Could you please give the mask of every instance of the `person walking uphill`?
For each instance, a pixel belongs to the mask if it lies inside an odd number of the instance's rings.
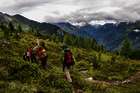
[[[64,46],[64,56],[63,67],[63,71],[65,74],[66,78],[69,82],[73,82],[72,81],[69,71],[71,67],[72,66],[73,66],[75,62],[74,61],[72,53],[70,49],[66,46]]]
[[[27,49],[24,54],[23,57],[24,60],[27,61],[32,61],[32,47],[31,47],[27,48]]]
[[[48,57],[46,51],[46,49],[45,44],[42,40],[39,44],[38,48],[36,50],[37,59],[40,63],[41,62],[42,67],[45,69],[47,66],[47,59]]]

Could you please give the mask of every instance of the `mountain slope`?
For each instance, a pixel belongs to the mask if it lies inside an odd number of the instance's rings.
[[[44,34],[47,33],[51,34],[56,33],[63,32],[62,29],[55,25],[48,23],[41,23],[31,20],[28,19],[20,15],[14,15],[13,18],[14,18],[21,23],[29,26],[33,28],[35,28],[40,31],[44,33]]]
[[[36,21],[31,20],[20,15],[16,15],[12,16],[8,15],[9,14],[0,13],[0,23],[7,23],[12,22],[14,24],[18,24],[22,25],[23,28],[28,31],[33,28],[34,29],[39,31],[40,33],[45,34],[60,34],[65,32],[59,27],[55,25],[48,23],[40,23]]]
[[[67,22],[68,23],[63,22],[59,23],[56,23],[54,24],[58,26],[67,32],[71,33],[71,32],[79,30],[78,29],[78,27],[74,26],[71,24]]]
[[[121,46],[123,39],[124,41],[125,36],[129,35],[128,36],[128,37],[132,42],[132,44],[133,48],[138,49],[140,49],[140,43],[139,45],[140,39],[140,30],[139,32],[140,27],[140,23],[138,20],[137,22],[133,23],[122,22],[117,24],[107,23],[109,24],[101,25],[90,25],[88,24],[84,26],[78,27],[80,28],[76,27],[72,27],[75,28],[76,28],[76,30],[74,29],[69,30],[69,31],[67,32],[72,31],[69,33],[77,35],[91,37],[92,39],[92,37],[96,39],[98,43],[103,45],[109,50],[113,50],[117,49]],[[65,30],[70,29],[72,26],[69,27],[68,25],[63,23],[64,24],[62,24],[58,26]]]
[[[85,81],[85,77],[92,77],[92,76],[98,80],[123,80],[127,77],[133,74],[139,67],[140,69],[140,65],[139,61],[125,60],[121,60],[120,56],[114,64],[107,60],[111,60],[111,56],[114,54],[106,54],[102,53],[100,58],[99,56],[97,57],[101,60],[96,62],[100,64],[98,64],[98,69],[93,68],[92,62],[94,64],[93,57],[99,55],[100,53],[90,49],[77,48],[73,46],[71,46],[72,52],[76,60],[75,66],[73,66],[73,68],[70,73],[71,73],[73,81],[72,86],[64,77],[64,73],[62,70],[62,59],[63,55],[62,50],[62,43],[57,43],[53,41],[50,41],[49,38],[44,40],[42,39],[45,43],[47,49],[48,59],[48,67],[45,71],[39,64],[40,63],[33,63],[26,61],[25,62],[22,58],[23,54],[32,42],[33,42],[38,38],[29,32],[25,32],[27,33],[22,33],[22,35],[21,39],[17,40],[13,38],[10,39],[9,43],[6,43],[1,40],[0,41],[0,49],[1,47],[0,54],[0,92],[3,93],[37,93],[41,92],[46,93],[73,93],[72,90],[74,86],[74,89],[79,89],[84,91],[84,93],[112,93],[116,90],[116,93],[132,93],[136,92],[138,93],[140,92],[139,87],[139,82],[136,82],[137,85],[135,85],[133,90],[128,90],[131,88],[127,88],[127,86],[132,87],[133,83],[129,85],[130,84],[123,85],[123,87],[119,85],[113,85],[111,86],[105,83],[93,83],[87,82]],[[121,89],[119,88],[124,88],[125,86],[125,89]]]

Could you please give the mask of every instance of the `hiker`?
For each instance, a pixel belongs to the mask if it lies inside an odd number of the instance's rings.
[[[33,42],[32,43],[29,48],[28,47],[25,53],[24,52],[23,59],[26,61],[31,61],[33,63],[37,62],[36,61],[35,53],[33,49],[33,47],[37,44]]]
[[[25,51],[23,58],[25,59],[23,60],[31,61],[32,57],[32,48],[30,47],[28,49],[27,47],[26,53]]]
[[[45,43],[42,41],[43,42],[39,42],[39,46],[37,46],[35,52],[36,50],[36,59],[40,62],[41,62],[42,67],[45,69],[47,66],[47,59],[48,57],[46,51]]]
[[[37,56],[37,52],[35,51],[39,48],[39,44],[35,42],[32,42],[33,47],[32,50],[32,62],[37,63],[37,58],[38,60]]]
[[[74,65],[74,61],[72,53],[70,49],[66,46],[62,47],[64,48],[64,55],[63,68],[63,72],[65,72],[66,79],[70,82],[72,82],[72,81],[69,71],[72,65],[73,66]]]

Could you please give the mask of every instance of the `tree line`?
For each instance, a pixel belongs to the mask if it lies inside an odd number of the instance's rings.
[[[139,49],[135,49],[132,47],[132,43],[130,39],[127,37],[126,36],[122,43],[122,45],[119,52],[120,52],[120,55],[126,57],[126,58],[135,59],[140,59],[140,50]]]
[[[51,35],[50,39],[56,42],[59,42],[60,41],[68,45],[73,46],[80,48],[91,49],[93,49],[97,51],[103,51],[101,52],[105,51],[105,47],[104,49],[103,45],[99,45],[95,39],[94,38],[84,37],[79,36],[70,34],[63,34],[65,35],[60,34],[62,35],[54,34],[52,35]]]
[[[7,23],[9,24],[5,23],[1,23],[0,26],[1,31],[5,32],[4,33],[4,37],[5,39],[9,39],[10,37],[11,36],[12,36],[18,39],[19,37],[20,39],[20,33],[24,31],[23,30],[20,24],[15,24],[15,25],[11,22]]]

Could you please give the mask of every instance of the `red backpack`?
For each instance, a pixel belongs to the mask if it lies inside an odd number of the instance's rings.
[[[43,58],[46,57],[46,50],[44,48],[40,47],[39,47],[36,52],[36,53],[39,58]]]
[[[70,51],[66,51],[65,54],[64,59],[67,65],[73,65],[74,64],[73,55],[72,57],[72,52]]]

